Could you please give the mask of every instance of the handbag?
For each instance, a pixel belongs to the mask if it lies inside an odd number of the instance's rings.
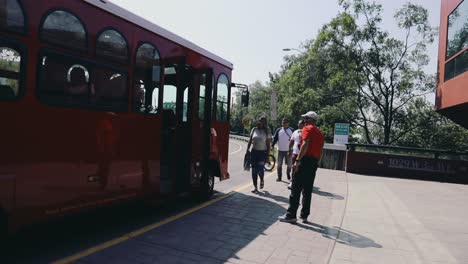
[[[247,151],[244,157],[244,161],[243,163],[244,169],[245,171],[249,171],[251,167],[250,157],[251,155],[250,151]]]

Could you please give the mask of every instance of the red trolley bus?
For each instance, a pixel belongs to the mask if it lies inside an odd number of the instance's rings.
[[[174,196],[181,193],[192,192],[207,199],[213,192],[214,178],[229,179],[227,168],[229,129],[229,106],[232,64],[225,60],[107,1],[101,0],[0,0],[0,180],[0,223],[4,231],[13,231],[21,226],[56,216],[131,199],[153,196]]]
[[[468,118],[465,116],[468,111],[468,20],[468,0],[442,0],[441,9],[441,16],[439,42],[438,83],[436,98],[436,110],[450,119],[468,129]]]

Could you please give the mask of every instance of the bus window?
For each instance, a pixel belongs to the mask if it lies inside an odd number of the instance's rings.
[[[176,104],[177,90],[176,86],[170,85],[164,85],[163,96],[163,109],[168,110],[172,110],[175,114],[176,110]]]
[[[145,101],[146,93],[145,86],[143,80],[138,80],[138,79],[134,81],[133,96],[133,111],[135,112],[139,112],[144,113],[146,109],[145,105]]]
[[[76,64],[71,66],[68,70],[67,75],[68,86],[64,92],[70,95],[79,95],[86,96],[88,95],[89,73],[86,67],[83,66],[79,64]]]
[[[78,60],[58,55],[45,55],[39,58],[41,62],[39,71],[40,75],[39,80],[38,95],[40,99],[47,101],[47,103],[63,105],[86,105],[89,103],[89,99],[94,90],[92,86],[89,82],[90,78],[87,64]]]
[[[155,64],[160,57],[158,52],[154,46],[148,43],[144,43],[138,47],[136,54],[135,68],[134,73],[135,79],[133,89],[134,89],[133,96],[133,111],[138,112],[152,114],[158,114],[159,102],[160,72],[160,66]],[[148,75],[151,69],[151,81]],[[145,104],[148,100],[148,105]],[[148,99],[145,97],[150,96]]]
[[[184,91],[183,100],[183,115],[182,120],[183,122],[187,122],[188,118],[188,105],[189,107],[188,96],[189,89],[187,86]]]
[[[149,106],[148,113],[153,114],[154,114],[158,113],[159,97],[159,89],[160,88],[156,87],[153,89],[152,96],[151,105]]]
[[[125,111],[127,108],[127,101],[128,96],[127,87],[127,78],[126,74],[116,72],[113,70],[101,67],[96,67],[93,71],[93,87],[94,91],[92,94],[92,104],[97,107],[115,111]]]
[[[228,113],[229,91],[229,82],[227,76],[223,74],[221,74],[218,79],[217,88],[216,113],[216,118],[218,121],[225,122],[228,120]]]
[[[12,31],[23,32],[25,31],[24,26],[24,14],[22,9],[17,0],[6,0],[0,1],[0,28]]]
[[[21,56],[19,52],[11,48],[7,47],[0,47],[0,100],[9,100],[17,98],[19,93],[20,68],[21,62]]]
[[[96,43],[96,55],[104,57],[115,60],[119,62],[128,62],[128,46],[126,41],[124,37],[118,32],[115,30],[109,29],[102,32],[99,36]]]
[[[56,10],[49,14],[44,21],[40,33],[43,40],[56,44],[67,47],[82,50],[87,50],[87,36],[86,31],[84,26],[78,18],[74,15],[66,11],[60,10]]]
[[[206,83],[206,78],[207,78],[206,74],[201,74],[203,75],[200,75],[199,98],[198,102],[198,116],[200,120],[204,120],[205,107],[205,103]]]

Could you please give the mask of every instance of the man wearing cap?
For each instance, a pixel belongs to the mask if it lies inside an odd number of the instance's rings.
[[[301,116],[305,119],[306,126],[302,129],[300,150],[295,162],[294,167],[295,172],[293,175],[291,191],[289,199],[289,207],[286,214],[279,217],[279,220],[283,222],[296,222],[296,217],[301,191],[303,195],[302,206],[300,217],[305,224],[310,213],[311,196],[317,168],[324,144],[324,137],[320,130],[315,126],[318,118],[318,114],[312,110]]]
[[[282,167],[283,161],[284,159],[287,167],[286,173],[287,171],[287,177],[290,181],[291,167],[291,156],[289,144],[293,131],[289,126],[289,120],[283,117],[282,122],[282,127],[278,128],[273,135],[272,148],[274,148],[275,144],[278,143],[278,151],[277,155],[278,159],[277,174],[277,181],[282,181]]]

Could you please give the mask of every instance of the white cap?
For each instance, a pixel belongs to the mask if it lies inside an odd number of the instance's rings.
[[[313,111],[310,111],[305,114],[302,115],[300,116],[310,118],[316,120],[318,119],[318,115],[317,113]]]

